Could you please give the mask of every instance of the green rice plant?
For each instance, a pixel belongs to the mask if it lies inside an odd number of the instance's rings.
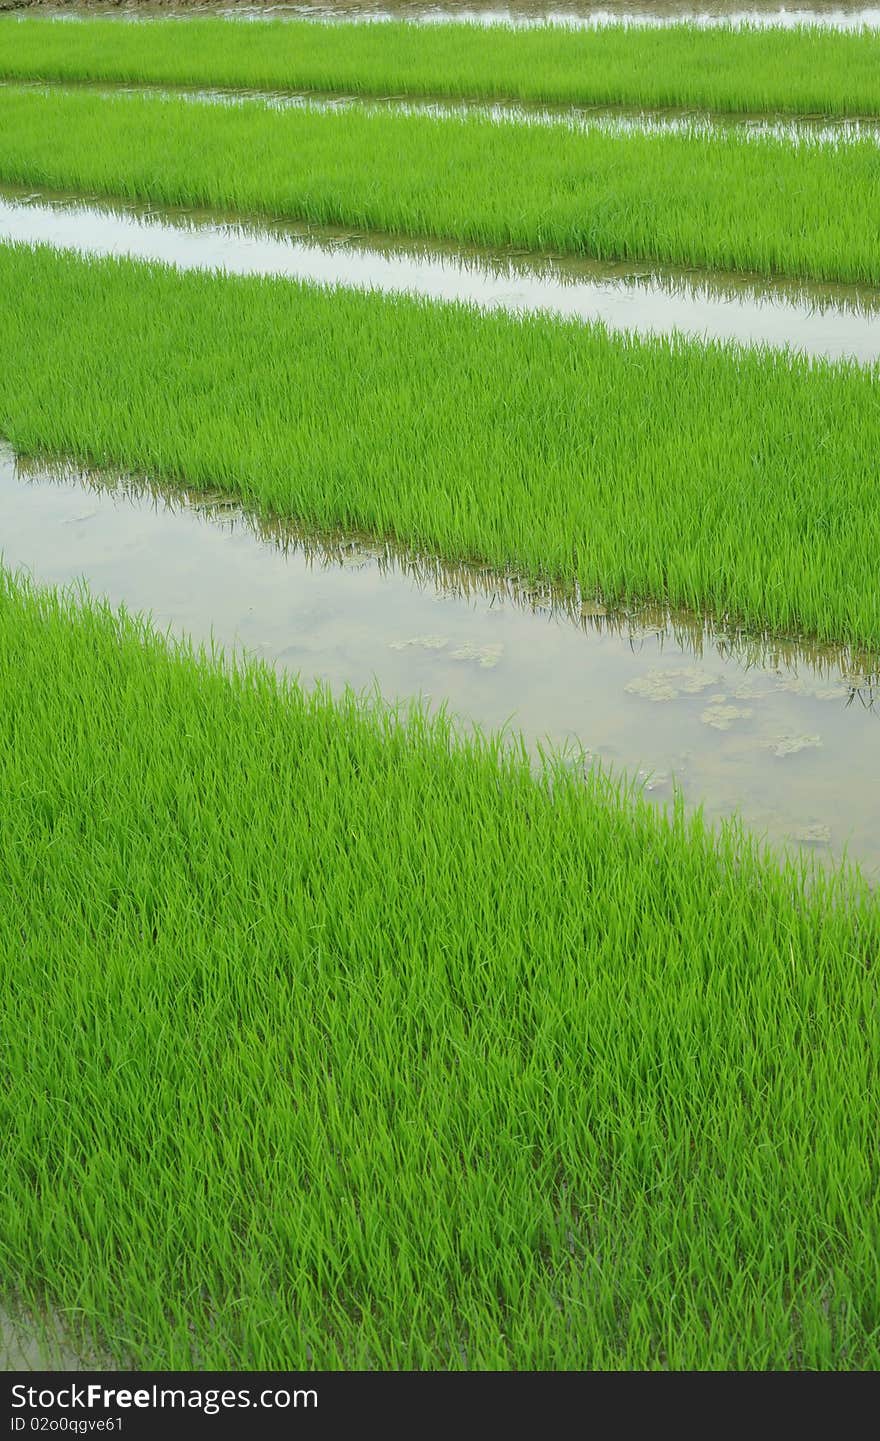
[[[113,259],[74,257],[43,248],[0,246],[0,400],[0,430],[22,454],[64,455],[241,496],[258,511],[295,517],[318,528],[365,530],[446,556],[602,591],[609,600],[656,599],[765,627],[877,647],[880,635],[876,558],[880,551],[878,370],[681,339],[611,336],[602,328],[538,316],[520,318],[411,298],[333,290],[271,278],[238,278]]]
[[[607,777],[549,758],[537,777],[515,745],[456,738],[447,722],[303,692],[264,669],[195,657],[100,604],[34,591],[0,573],[0,980],[4,1184],[0,1193],[0,1267],[7,1306],[69,1319],[70,1341],[122,1363],[157,1368],[873,1368],[880,1364],[878,1152],[876,1142],[880,909],[855,875],[777,866],[730,827],[713,836],[677,811],[668,821]]]
[[[254,22],[231,33],[225,20],[213,18],[132,26],[93,18],[74,27],[33,19],[0,22],[0,76],[8,78],[309,90],[379,96],[396,95],[594,105],[702,107],[727,112],[821,113],[830,116],[880,115],[880,39],[875,32],[838,33],[814,28],[703,28],[686,23],[662,29],[611,26],[579,31],[552,26],[524,29],[453,24],[348,26],[285,21]]]
[[[880,283],[880,146],[870,139],[821,143],[720,132],[610,134],[599,125],[582,131],[496,123],[480,115],[441,118],[374,111],[277,110],[258,102],[229,106],[165,98],[10,88],[0,89],[0,182],[67,189],[158,204],[194,205],[407,235],[629,260],[652,261],[829,280]]]

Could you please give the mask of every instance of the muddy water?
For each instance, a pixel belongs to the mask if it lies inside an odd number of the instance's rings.
[[[283,224],[248,225],[199,212],[119,208],[62,197],[53,198],[0,189],[0,241],[38,242],[94,254],[122,254],[167,262],[183,268],[215,268],[238,274],[277,274],[314,282],[472,302],[483,308],[525,312],[544,310],[564,317],[602,321],[612,329],[642,333],[682,332],[693,336],[793,348],[811,355],[835,358],[850,356],[866,364],[880,358],[880,291],[850,286],[812,286],[714,275],[517,254],[401,244],[389,238]]]
[[[98,1353],[82,1354],[75,1348],[67,1329],[59,1316],[37,1319],[29,1315],[12,1313],[0,1307],[0,1371],[56,1371],[109,1370],[114,1368],[109,1358]]]
[[[0,0],[0,8],[34,9],[69,19],[92,12],[116,15],[122,18],[219,13],[235,19],[292,18],[372,22],[393,19],[427,23],[457,21],[490,25],[497,24],[531,25],[551,23],[581,27],[606,24],[666,25],[688,21],[702,25],[749,24],[782,26],[813,25],[842,29],[880,26],[880,6],[838,3],[834,0],[812,0],[811,4],[780,5],[778,0],[754,0],[746,6],[736,0],[607,0],[604,5],[584,0],[512,0],[500,5],[497,0],[465,0],[461,3],[432,3],[428,0],[303,0],[299,3],[254,3],[250,0],[191,0],[186,4],[156,0],[130,0],[124,4],[92,2],[61,7],[56,1]]]
[[[476,570],[457,570],[397,553],[386,545],[344,537],[321,542],[252,520],[219,494],[189,504],[185,499],[15,464],[10,451],[0,451],[0,547],[6,568],[25,567],[39,583],[66,584],[84,577],[94,593],[152,614],[157,627],[251,653],[284,671],[339,689],[377,687],[389,701],[422,696],[433,706],[446,702],[462,720],[494,731],[510,724],[530,741],[583,745],[593,757],[641,779],[650,798],[666,804],[678,783],[689,806],[703,805],[711,820],[739,812],[750,827],[779,846],[800,846],[825,857],[838,856],[846,845],[871,877],[880,878],[880,816],[874,803],[880,772],[880,697],[873,663],[869,659],[714,631],[693,618],[650,612],[608,614],[594,601],[533,590]]]
[[[513,0],[505,6],[489,0],[460,4],[434,4],[419,0],[342,0],[325,3],[290,4],[273,7],[278,13],[308,15],[314,18],[358,20],[407,19],[427,24],[454,21],[487,24],[537,25],[551,23],[579,27],[608,24],[665,25],[687,21],[703,25],[752,24],[791,26],[802,24],[841,28],[880,25],[880,7],[874,6],[821,3],[786,7],[773,2],[745,5],[727,0],[640,0],[611,0],[603,5],[590,4],[588,0],[546,4],[536,0]],[[245,4],[219,5],[219,10],[231,16],[259,18],[264,12],[262,6]]]

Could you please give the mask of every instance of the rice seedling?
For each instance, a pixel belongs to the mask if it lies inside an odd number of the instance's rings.
[[[491,30],[462,24],[345,26],[289,21],[252,23],[231,35],[224,19],[200,18],[181,24],[120,25],[112,20],[91,19],[71,28],[36,19],[0,22],[0,76],[8,78],[314,90],[380,96],[388,94],[591,105],[702,107],[732,113],[767,112],[844,116],[880,114],[880,37],[870,31],[841,33],[813,28],[703,28],[687,24],[662,29],[609,26],[574,32],[554,25],[524,30],[495,25]]]
[[[0,825],[4,1179],[0,1200],[0,1272],[8,1305],[77,1319],[72,1339],[120,1362],[157,1368],[877,1368],[878,1344],[877,974],[880,910],[853,873],[825,876],[774,863],[730,827],[713,836],[678,813],[666,821],[610,779],[549,758],[537,777],[515,745],[456,739],[448,723],[301,691],[268,673],[171,648],[142,623],[87,600],[34,592],[4,572],[0,577]]]
[[[578,131],[496,123],[482,115],[438,117],[377,111],[276,110],[258,102],[225,107],[172,98],[8,88],[0,89],[0,182],[65,189],[157,204],[195,205],[412,236],[618,259],[660,262],[826,280],[880,283],[880,148],[873,140],[820,142],[722,132],[611,134],[600,126]]]
[[[387,535],[424,550],[601,592],[611,600],[655,599],[770,628],[870,646],[880,641],[880,601],[876,581],[880,518],[875,499],[880,433],[877,369],[684,340],[611,336],[599,326],[480,312],[467,306],[327,289],[270,278],[240,278],[112,259],[74,257],[43,248],[0,246],[0,343],[11,362],[0,369],[0,432],[23,454],[66,455],[212,490],[222,487],[262,512],[295,517],[324,531],[337,526]]]

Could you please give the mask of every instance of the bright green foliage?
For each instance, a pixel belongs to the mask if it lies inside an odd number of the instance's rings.
[[[535,779],[525,758],[481,741],[452,745],[448,726],[285,689],[268,671],[200,663],[104,608],[31,593],[0,577],[0,995],[3,1047],[0,1273],[27,1304],[51,1308],[122,1361],[155,1368],[878,1367],[879,1187],[876,1133],[880,911],[855,878],[780,869],[727,829],[714,841],[679,814],[672,824],[607,782],[554,763]]]
[[[686,341],[609,336],[603,329],[536,316],[523,319],[415,299],[328,290],[278,279],[230,277],[0,246],[0,346],[9,362],[0,368],[0,430],[21,452],[66,455],[241,494],[256,508],[298,518],[316,527],[365,529],[443,554],[602,590],[609,599],[652,598],[739,617],[756,626],[871,644],[880,642],[878,459],[880,449],[878,370]]]
[[[0,1308],[59,1317],[83,1350],[145,1368],[880,1368],[880,1164],[876,1142],[880,908],[854,872],[826,874],[764,855],[732,825],[710,835],[678,806],[670,819],[574,757],[533,762],[517,745],[456,736],[447,721],[303,691],[262,668],[194,655],[88,598],[35,593],[0,569],[0,1136]],[[610,337],[603,329],[416,301],[0,246],[0,432],[25,453],[46,452],[237,493],[262,512],[390,534],[414,545],[628,598],[652,597],[851,642],[880,643],[879,371],[693,342]],[[150,200],[208,205],[407,233],[823,277],[880,280],[880,150],[716,137],[621,137],[373,114],[326,115],[6,90],[0,94],[0,179]],[[876,37],[690,30],[584,33],[251,25],[206,21],[170,26],[0,22],[0,74],[201,83],[848,112],[880,110]]]
[[[135,83],[340,91],[353,94],[464,97],[564,103],[704,107],[731,112],[823,113],[831,116],[880,115],[880,39],[875,32],[840,33],[808,27],[797,29],[702,28],[684,24],[662,29],[612,27],[577,32],[551,26],[524,30],[454,24],[345,26],[286,21],[248,24],[231,34],[226,21],[201,17],[185,25],[126,25],[99,19],[64,27],[37,19],[0,21],[0,75],[10,78],[121,80]]]
[[[611,134],[599,126],[583,131],[497,123],[479,116],[441,118],[379,111],[277,110],[257,102],[228,106],[166,98],[9,88],[0,90],[0,181],[165,203],[196,205],[402,234],[588,255],[880,284],[880,147],[872,140],[817,144],[728,132]]]

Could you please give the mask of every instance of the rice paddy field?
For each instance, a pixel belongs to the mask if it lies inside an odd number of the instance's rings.
[[[749,739],[762,686],[797,695],[802,715],[860,706],[856,777],[838,755],[840,833],[871,812],[880,746],[871,729],[880,642],[878,495],[880,372],[857,336],[880,305],[880,146],[859,136],[755,137],[738,124],[659,134],[375,110],[370,97],[404,95],[846,116],[878,113],[878,39],[868,30],[770,26],[352,23],[348,8],[318,19],[4,17],[0,24],[0,183],[43,204],[172,206],[246,226],[296,220],[329,255],[344,234],[501,247],[551,267],[555,256],[701,268],[702,284],[757,284],[759,276],[862,286],[836,359],[773,343],[630,330],[590,319],[263,273],[20,241],[0,204],[0,420],[4,506],[47,473],[68,477],[36,498],[46,513],[69,504],[68,585],[16,568],[14,523],[0,537],[0,994],[4,1184],[0,1191],[0,1343],[14,1322],[47,1363],[175,1370],[876,1370],[880,1361],[878,878],[859,852],[817,856],[822,826],[806,827],[805,850],[771,844],[712,788],[758,771]],[[695,704],[715,760],[700,795],[671,783],[665,805],[652,800],[637,765],[582,721],[561,746],[517,722],[532,706],[554,736],[554,702],[515,693],[507,725],[478,725],[505,646],[468,616],[468,573],[493,594],[513,587],[549,625],[577,618],[588,675],[590,625],[636,650],[659,613],[694,659],[628,681],[613,706]],[[242,603],[283,639],[271,653],[234,635],[200,644],[173,622],[189,584],[215,595],[244,585],[240,546],[156,565],[153,607],[121,606],[109,578],[140,567],[136,505],[167,495],[237,513],[278,546],[269,612],[252,549]],[[423,599],[396,602],[396,694],[388,696],[343,660],[358,617],[286,600],[282,571],[292,539],[331,566],[394,550]],[[282,109],[241,94],[233,105],[155,93],[169,85],[364,96],[344,110]],[[787,731],[761,765],[794,767],[806,798],[821,735]],[[719,688],[703,652],[708,634],[739,670]],[[81,548],[78,536],[112,505],[112,539]],[[459,595],[457,648],[442,631],[444,596]],[[437,627],[411,636],[415,613],[434,607]]]
[[[301,286],[285,280],[189,273],[131,262],[58,255],[48,247],[0,247],[0,336],[19,362],[0,372],[0,429],[21,452],[60,454],[204,487],[218,485],[275,515],[371,532],[451,556],[571,583],[615,601],[662,598],[784,631],[802,628],[825,639],[880,645],[880,595],[874,583],[880,528],[873,487],[880,444],[877,367],[809,362],[784,353],[686,342],[612,339],[603,329],[542,319],[482,315],[470,308]]]
[[[494,123],[480,116],[439,118],[366,111],[275,110],[257,102],[234,106],[142,95],[113,96],[0,87],[0,181],[165,204],[183,204],[407,235],[617,259],[630,259],[880,285],[880,145],[869,139],[821,143],[722,133],[612,135],[600,126],[586,132]]]
[[[230,45],[228,23],[215,17],[192,19],[184,45],[175,26],[120,25],[111,19],[95,19],[66,31],[29,18],[0,28],[0,76],[7,79],[32,79],[340,92],[369,96],[392,94],[551,102],[578,105],[683,106],[733,112],[823,113],[829,116],[880,115],[880,36],[868,30],[847,33],[806,27],[792,30],[747,27],[707,29],[686,22],[664,29],[628,29],[613,26],[572,32],[556,25],[522,29],[441,23],[428,28],[400,22],[352,27],[341,46],[335,26],[292,19],[249,24]]]

